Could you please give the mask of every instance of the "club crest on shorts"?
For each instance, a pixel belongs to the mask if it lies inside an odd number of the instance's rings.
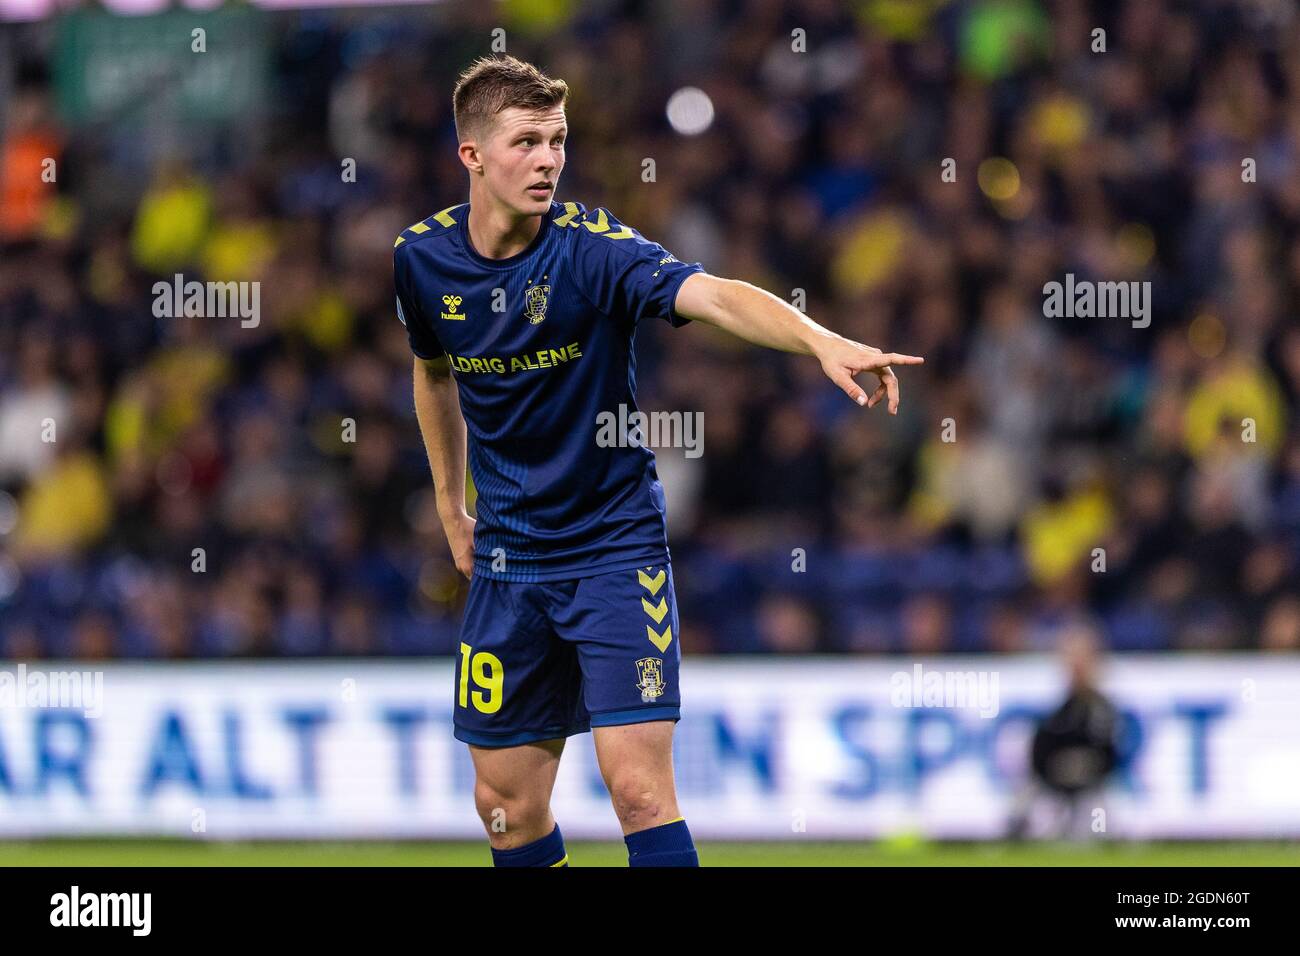
[[[640,689],[643,703],[650,703],[663,695],[665,689],[663,681],[662,670],[663,660],[659,658],[648,657],[636,661],[639,680],[636,686]]]

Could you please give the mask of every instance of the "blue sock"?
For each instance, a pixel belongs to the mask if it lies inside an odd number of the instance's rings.
[[[532,842],[513,849],[503,850],[491,849],[494,867],[568,867],[568,858],[558,823],[549,835]]]
[[[665,824],[624,836],[629,855],[629,867],[699,867],[699,859],[686,823],[682,817]]]

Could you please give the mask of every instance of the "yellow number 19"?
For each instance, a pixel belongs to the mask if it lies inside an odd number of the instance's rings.
[[[504,674],[502,663],[494,654],[484,651],[474,654],[469,644],[461,643],[461,671],[458,700],[459,706],[468,708],[470,697],[469,686],[471,667],[475,686],[484,690],[475,690],[472,695],[474,708],[483,713],[496,713],[501,707]]]

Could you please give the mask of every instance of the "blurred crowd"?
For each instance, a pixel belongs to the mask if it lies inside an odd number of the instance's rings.
[[[390,249],[400,229],[466,197],[449,106],[453,79],[502,25],[513,52],[570,83],[568,162],[557,198],[605,206],[680,257],[800,303],[821,324],[865,343],[927,357],[925,366],[903,370],[900,415],[854,407],[811,360],[754,348],[708,328],[649,323],[638,337],[641,409],[703,412],[703,455],[659,451],[686,652],[1006,652],[1046,649],[1060,630],[1086,622],[1116,650],[1300,648],[1300,10],[1291,2],[668,0],[657,3],[457,5],[334,14],[262,14],[274,65],[264,111],[238,122],[170,130],[162,119],[96,125],[68,123],[57,103],[50,23],[16,28],[0,145],[0,657],[153,657],[451,653],[467,585],[450,562],[411,405],[411,355],[393,309]],[[1151,319],[1046,317],[1043,285],[1065,279],[1150,282]],[[261,319],[155,316],[154,282],[184,279],[261,282]],[[715,111],[707,131],[683,136],[664,112],[672,92],[698,86]],[[44,159],[57,160],[57,181],[41,181]]]

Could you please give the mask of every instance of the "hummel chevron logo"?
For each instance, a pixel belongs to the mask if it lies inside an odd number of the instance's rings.
[[[666,569],[661,569],[653,578],[644,570],[637,569],[638,582],[653,596],[657,595],[666,580]],[[668,611],[667,595],[660,597],[657,604],[652,604],[646,597],[642,596],[642,606],[647,615],[658,625],[662,623]],[[656,631],[650,625],[646,626],[648,638],[661,653],[666,651],[672,640],[671,623],[661,633]]]
[[[671,625],[665,628],[662,634],[657,633],[647,624],[647,634],[648,638],[661,652],[665,652],[672,641],[672,636]]]
[[[658,606],[654,606],[644,597],[642,597],[642,604],[645,611],[657,624],[661,623],[668,609],[666,598],[661,598]]]
[[[656,594],[666,579],[666,571],[661,569],[655,577],[651,578],[645,571],[639,570],[637,571],[639,583],[650,591],[652,596]]]

